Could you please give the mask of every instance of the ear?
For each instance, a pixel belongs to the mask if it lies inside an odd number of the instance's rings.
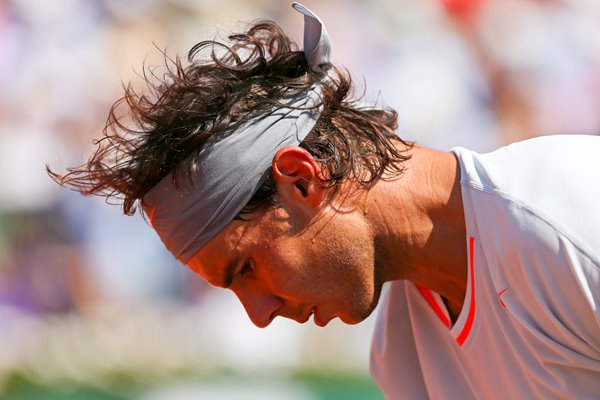
[[[278,193],[284,201],[289,200],[298,205],[305,204],[317,209],[321,205],[325,198],[326,190],[323,186],[323,177],[321,164],[315,161],[311,154],[304,149],[296,146],[287,146],[280,149],[275,155],[272,162],[273,177],[277,186]]]

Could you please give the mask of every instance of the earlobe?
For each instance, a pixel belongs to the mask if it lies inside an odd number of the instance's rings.
[[[298,204],[306,204],[316,207],[320,206],[324,199],[326,190],[323,186],[323,176],[320,163],[316,162],[310,153],[304,149],[296,146],[288,146],[279,150],[274,157],[272,163],[273,177],[277,186],[278,193],[283,200],[289,199]]]

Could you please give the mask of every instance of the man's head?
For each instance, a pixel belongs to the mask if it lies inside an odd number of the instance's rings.
[[[188,65],[183,65],[179,58],[168,62],[164,75],[152,69],[145,76],[150,91],[140,95],[128,86],[124,97],[113,106],[97,151],[85,165],[70,169],[66,176],[50,173],[60,183],[84,193],[122,198],[124,213],[132,215],[140,204],[145,208],[151,223],[155,222],[155,212],[163,220],[186,224],[185,234],[214,216],[195,213],[196,205],[211,195],[196,177],[206,167],[218,144],[240,135],[254,135],[256,131],[246,126],[274,114],[311,115],[310,130],[297,146],[274,146],[264,156],[270,162],[260,174],[259,186],[251,188],[249,199],[215,231],[198,244],[191,235],[183,253],[174,250],[165,231],[157,230],[168,248],[181,260],[210,282],[221,285],[217,278],[225,266],[217,264],[225,259],[228,266],[234,259],[229,255],[237,254],[257,267],[259,257],[241,254],[266,249],[260,264],[268,263],[272,274],[296,280],[301,289],[312,287],[323,296],[361,305],[362,310],[373,306],[372,301],[351,297],[360,291],[358,285],[373,298],[373,270],[372,254],[353,254],[350,245],[370,246],[356,241],[369,239],[364,221],[340,210],[340,202],[333,201],[342,186],[368,188],[386,174],[401,173],[407,156],[395,145],[401,142],[395,137],[396,113],[389,109],[367,108],[350,99],[352,88],[350,77],[337,69],[315,68],[315,60],[296,46],[274,22],[262,21],[252,26],[247,32],[229,36],[229,42],[204,41],[193,47],[188,55]],[[283,292],[293,293],[296,289],[282,287],[271,293],[287,306],[268,315],[285,315],[299,320],[311,305],[308,294],[287,299]],[[217,155],[219,165],[241,163],[239,148],[229,155],[225,144]],[[153,194],[165,184],[174,195],[156,206]],[[345,322],[356,322],[365,317],[364,312],[346,312]],[[261,134],[270,135],[277,141],[277,124],[274,129],[261,130]],[[122,105],[128,106],[127,122],[119,113]],[[261,317],[252,318],[258,326],[271,319]],[[181,199],[189,199],[190,194],[200,194],[180,207]],[[246,307],[249,296],[236,292]],[[245,180],[237,180],[234,185],[246,186]],[[310,96],[312,102],[296,103]],[[247,168],[255,166],[251,156]],[[176,224],[171,232],[182,232]],[[230,193],[235,193],[227,186],[223,192]],[[323,264],[324,268],[306,268]],[[284,262],[285,256],[294,260]]]
[[[347,323],[358,323],[368,316],[376,305],[382,283],[375,273],[375,248],[370,227],[362,210],[339,197],[331,198],[330,191],[323,183],[323,168],[309,152],[299,147],[285,147],[278,151],[273,160],[272,177],[276,190],[276,206],[260,209],[248,215],[246,221],[236,220],[231,223],[190,259],[187,265],[214,286],[230,288],[241,301],[252,321],[259,327],[267,326],[276,316],[283,316],[304,323],[313,312],[315,323],[323,327],[335,316]]]

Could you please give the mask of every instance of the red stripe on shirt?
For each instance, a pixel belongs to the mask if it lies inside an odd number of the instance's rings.
[[[445,326],[450,328],[450,320],[447,316],[443,311],[435,300],[430,290],[417,284],[416,286],[425,299],[429,304]]]
[[[470,237],[469,249],[470,257],[470,290],[471,288],[470,297],[470,306],[466,322],[461,332],[456,339],[457,343],[462,346],[466,340],[471,330],[473,324],[475,313],[476,304],[475,297],[475,288],[474,265],[474,237]]]
[[[154,227],[153,220],[154,219],[155,207],[153,207],[149,216],[149,221],[151,226]]]

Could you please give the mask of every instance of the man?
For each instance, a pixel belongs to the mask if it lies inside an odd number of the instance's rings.
[[[233,290],[256,326],[266,327],[277,315],[305,323],[312,316],[319,327],[336,317],[349,324],[360,323],[377,307],[383,283],[391,282],[381,308],[373,343],[372,372],[387,398],[592,398],[600,396],[600,234],[600,213],[595,209],[600,192],[600,137],[566,136],[530,140],[482,156],[460,147],[444,153],[417,146],[395,137],[396,115],[392,110],[364,106],[349,99],[351,81],[331,65],[329,38],[319,18],[298,3],[293,6],[305,16],[304,52],[298,51],[274,22],[259,22],[246,33],[230,36],[230,43],[202,42],[190,50],[188,67],[176,60],[162,81],[149,83],[154,96],[126,92],[125,101],[137,126],[128,127],[113,108],[99,148],[88,163],[63,176],[50,172],[58,182],[87,194],[122,196],[125,213],[132,214],[140,204],[151,224],[174,256],[211,284]],[[198,60],[201,51],[208,51],[208,60]]]

